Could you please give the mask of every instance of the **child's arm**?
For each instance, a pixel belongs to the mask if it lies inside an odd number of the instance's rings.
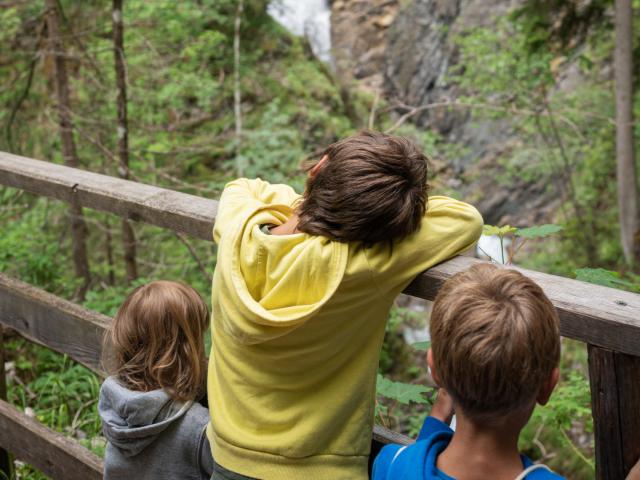
[[[211,478],[213,472],[214,464],[210,446],[206,433],[206,427],[202,434],[199,442],[198,455],[198,460],[200,468],[200,471],[204,478]]]
[[[432,434],[437,431],[449,430],[449,425],[454,413],[453,401],[449,394],[441,387],[438,392],[437,397],[430,414],[425,420],[418,436],[417,441],[425,439]]]
[[[384,293],[391,292],[395,294],[398,287],[403,287],[420,273],[431,267],[467,250],[477,241],[482,232],[483,220],[480,214],[472,205],[448,197],[434,196],[428,199],[427,211],[422,220],[419,230],[402,241],[394,243],[392,249],[384,242],[375,245],[366,252],[371,267],[375,272]]]
[[[292,205],[300,196],[290,187],[286,185],[273,185],[260,179],[249,180],[245,178],[241,178],[228,183],[223,190],[218,207],[218,211],[213,232],[214,242],[219,243],[222,232],[235,220],[242,217],[246,213],[266,204],[279,204]]]

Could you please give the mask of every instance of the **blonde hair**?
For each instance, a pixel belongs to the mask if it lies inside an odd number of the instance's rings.
[[[531,279],[514,270],[500,268],[490,264],[479,264],[450,278],[439,292],[435,300],[430,323],[434,367],[442,385],[450,394],[467,416],[478,421],[484,421],[504,415],[522,407],[532,404],[540,388],[558,364],[560,355],[559,319],[555,309],[540,287]]]
[[[135,289],[126,299],[119,309],[105,338],[105,363],[110,374],[114,375],[127,388],[138,391],[149,391],[162,388],[177,400],[193,400],[203,393],[206,376],[206,359],[204,349],[204,336],[208,323],[208,309],[197,292],[191,287],[183,283],[171,281],[156,281]]]

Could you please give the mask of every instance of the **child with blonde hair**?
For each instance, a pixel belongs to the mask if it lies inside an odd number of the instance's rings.
[[[105,363],[110,374],[101,387],[98,409],[103,423],[103,430],[108,442],[105,457],[104,478],[108,480],[181,479],[203,480],[211,478],[213,462],[206,434],[209,412],[197,402],[204,395],[206,378],[206,359],[204,351],[204,336],[208,323],[208,310],[198,293],[186,284],[170,281],[157,281],[137,288],[129,295],[117,313],[105,340]]]
[[[555,309],[540,287],[531,279],[514,270],[503,269],[490,264],[480,264],[455,275],[445,283],[436,298],[430,322],[431,346],[427,358],[434,380],[442,387],[431,414],[425,421],[416,443],[410,446],[390,445],[383,448],[375,461],[372,476],[373,480],[454,480],[492,479],[497,480],[552,480],[561,478],[542,465],[534,465],[530,459],[518,452],[519,434],[530,418],[536,404],[545,405],[558,381],[560,350],[559,320]],[[454,410],[456,414],[456,432],[452,431],[448,425]]]

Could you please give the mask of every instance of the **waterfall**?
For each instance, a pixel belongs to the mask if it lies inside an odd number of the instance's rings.
[[[325,62],[330,63],[332,59],[331,54],[330,21],[331,11],[328,0],[273,0],[268,7],[268,13],[294,35],[307,37],[315,56]]]

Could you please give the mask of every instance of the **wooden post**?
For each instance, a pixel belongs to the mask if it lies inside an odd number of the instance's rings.
[[[612,351],[588,344],[588,350],[592,405],[594,424],[596,459],[596,478],[600,480],[623,480],[640,457],[640,357]]]
[[[0,400],[7,401],[6,373],[4,368],[5,362],[4,335],[3,328],[0,324]],[[3,480],[12,478],[12,460],[8,451],[0,448],[0,476]]]

